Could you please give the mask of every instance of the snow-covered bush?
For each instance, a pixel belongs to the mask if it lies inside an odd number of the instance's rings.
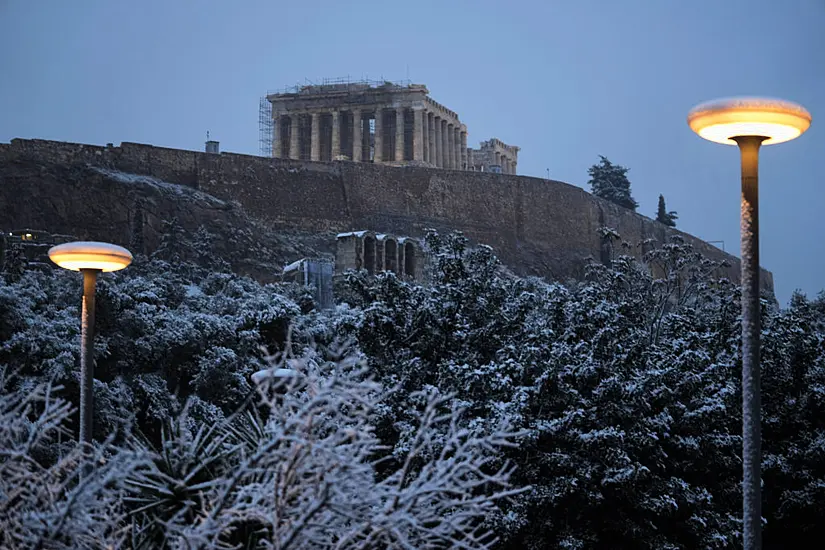
[[[469,250],[461,236],[432,236],[427,241],[434,260],[431,287],[415,287],[386,274],[373,279],[351,273],[345,294],[351,306],[364,310],[355,334],[381,381],[396,389],[385,408],[382,437],[402,452],[409,440],[410,414],[418,408],[413,392],[432,387],[453,394],[468,410],[468,425],[483,430],[489,422],[504,418],[528,433],[516,451],[503,453],[518,465],[514,479],[533,488],[504,506],[493,522],[505,536],[508,548],[729,548],[739,544],[741,442],[738,288],[719,275],[719,265],[708,261],[679,239],[648,252],[645,263],[616,254],[610,266],[590,265],[586,280],[566,287],[507,275],[486,247]],[[814,463],[825,435],[825,416],[819,415],[821,378],[825,373],[822,325],[811,322],[814,309],[822,320],[822,297],[801,320],[804,298],[784,312],[764,301],[765,479],[777,476],[778,486],[765,489],[766,542],[823,528],[814,521],[825,482],[825,468]],[[791,374],[799,397],[788,394]]]
[[[60,388],[47,385],[37,385],[24,392],[8,392],[7,372],[0,368],[0,549],[69,549],[83,548],[98,549],[127,547],[130,522],[124,500],[129,491],[124,481],[148,463],[144,454],[106,444],[98,446],[91,456],[84,456],[76,445],[60,445],[72,436],[68,429],[71,405],[54,395]]]
[[[583,281],[564,285],[510,275],[488,247],[471,248],[461,235],[428,236],[432,284],[418,287],[389,274],[348,273],[338,289],[342,304],[317,312],[304,290],[291,285],[261,285],[228,272],[208,272],[195,264],[142,260],[126,271],[100,277],[98,306],[95,436],[100,445],[110,440],[102,459],[132,448],[129,499],[111,496],[130,513],[130,544],[190,543],[283,540],[325,485],[312,468],[329,469],[323,478],[337,480],[331,501],[353,514],[346,526],[326,508],[316,516],[343,536],[376,537],[374,547],[395,547],[403,535],[427,547],[416,528],[390,535],[380,527],[403,517],[391,511],[368,520],[373,536],[358,530],[401,473],[426,485],[433,464],[447,464],[459,431],[466,441],[496,441],[503,422],[521,433],[512,446],[487,445],[472,455],[485,476],[510,463],[517,467],[509,479],[514,488],[528,488],[493,506],[484,500],[485,519],[474,515],[462,528],[490,528],[502,538],[497,548],[737,548],[739,536],[741,458],[739,289],[680,239],[649,250],[644,263],[622,255],[629,246],[615,231],[605,231],[611,242],[610,265],[589,265]],[[790,540],[825,538],[820,504],[825,501],[825,299],[796,296],[785,310],[763,300],[762,354],[765,548],[782,547]],[[29,272],[0,283],[0,366],[6,365],[8,399],[35,399],[44,384],[56,384],[53,395],[77,403],[79,277],[58,271],[50,275]],[[285,394],[264,389],[262,406],[239,415],[232,414],[259,393],[249,376],[269,365],[263,349],[304,359],[305,377],[319,379]],[[38,444],[35,458],[44,469],[70,454],[77,414],[66,411],[65,434]],[[250,461],[262,447],[270,449],[255,476],[242,475],[228,491],[227,476],[252,468]],[[352,340],[359,367],[340,365],[336,341]],[[327,535],[310,521],[293,542],[310,546]],[[267,500],[255,492],[260,486],[287,492],[293,500]],[[324,410],[319,397],[340,390],[339,410]],[[320,441],[354,453],[334,457],[316,449]],[[338,375],[364,367],[373,380]],[[298,490],[276,475],[308,480]],[[431,513],[444,511],[449,499],[428,504]],[[297,421],[310,410],[317,412],[310,424]],[[452,409],[464,411],[453,427]]]
[[[178,419],[166,422],[158,450],[139,433],[125,433],[123,445],[102,444],[88,460],[74,446],[66,456],[42,458],[38,456],[57,435],[66,436],[70,405],[53,397],[50,386],[40,386],[28,394],[8,393],[0,382],[0,541],[3,548],[183,548],[193,549],[246,548],[312,549],[427,548],[492,548],[497,537],[483,521],[495,508],[495,502],[526,490],[509,486],[512,465],[494,464],[491,455],[503,448],[514,446],[516,435],[503,424],[489,434],[477,435],[461,426],[461,412],[442,397],[421,395],[425,405],[400,468],[378,474],[381,444],[372,425],[373,411],[383,398],[383,387],[370,380],[361,362],[351,357],[330,363],[310,354],[288,364],[296,374],[286,386],[264,379],[247,407],[233,417],[207,425],[189,417],[187,407]]]
[[[143,431],[157,442],[160,422],[177,413],[188,397],[195,395],[219,409],[215,413],[222,417],[236,409],[251,391],[248,375],[265,365],[261,345],[273,350],[283,349],[291,326],[302,312],[282,285],[260,285],[251,280],[228,273],[210,273],[188,264],[174,266],[160,260],[140,262],[126,271],[100,277],[97,293],[95,409],[94,413],[95,437],[102,442],[117,424],[135,418]],[[15,283],[0,283],[0,363],[9,366],[9,385],[20,390],[38,382],[49,382],[61,385],[60,395],[76,406],[79,402],[78,370],[80,277],[60,270],[47,274],[29,271]],[[195,407],[191,412],[195,417],[204,409]]]

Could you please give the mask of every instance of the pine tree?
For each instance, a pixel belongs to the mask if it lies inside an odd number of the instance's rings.
[[[179,222],[178,218],[175,217],[170,220],[163,222],[161,239],[158,248],[152,253],[152,257],[177,263],[184,261],[188,261],[192,256],[191,245],[187,237],[185,230]]]
[[[135,256],[145,254],[144,233],[144,225],[145,221],[143,200],[139,199],[133,200],[132,216],[130,222],[130,250]]]
[[[590,167],[588,171],[590,178],[589,183],[593,194],[626,208],[634,210],[638,207],[638,203],[632,198],[630,188],[631,184],[626,175],[629,169],[619,165],[614,165],[606,158],[600,155],[600,162]]]
[[[9,242],[8,242],[3,264],[2,271],[5,279],[8,283],[19,281],[25,271],[28,264],[28,260],[26,256],[21,243],[17,242]]]
[[[665,198],[661,194],[659,195],[658,206],[656,221],[661,223],[670,227],[675,227],[676,225],[675,220],[679,218],[676,211],[666,211]]]
[[[230,269],[230,265],[219,256],[216,252],[214,244],[214,236],[204,225],[200,225],[192,238],[192,245],[197,263],[201,266],[215,270],[226,271]]]

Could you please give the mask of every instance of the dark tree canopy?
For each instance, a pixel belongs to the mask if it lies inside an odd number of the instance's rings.
[[[679,218],[676,211],[666,211],[666,205],[664,196],[660,194],[658,201],[658,206],[656,220],[661,223],[670,227],[675,227],[676,225],[675,220]]]
[[[101,458],[93,494],[76,492],[72,475],[40,476],[40,465],[62,464],[74,447],[74,417],[68,418],[65,435],[27,444],[39,427],[12,408],[44,384],[56,384],[53,395],[73,405],[63,416],[75,414],[79,398],[78,275],[64,270],[23,270],[17,278],[0,277],[0,449],[12,449],[0,463],[0,508],[17,512],[0,514],[0,548],[31,547],[7,544],[2,537],[51,526],[49,518],[76,509],[53,534],[62,541],[41,548],[179,548],[173,539],[193,529],[220,529],[222,545],[190,545],[207,550],[269,538],[323,499],[279,498],[291,513],[275,517],[270,500],[317,479],[347,498],[333,502],[335,509],[382,519],[387,502],[368,489],[389,486],[431,493],[427,472],[462,471],[450,465],[459,450],[440,453],[450,440],[452,403],[466,411],[455,428],[493,438],[503,422],[523,435],[507,448],[484,447],[485,475],[509,463],[518,468],[509,480],[523,491],[485,511],[485,522],[501,539],[493,549],[724,549],[741,547],[741,415],[740,290],[677,234],[644,254],[643,262],[621,252],[639,244],[625,242],[616,230],[598,229],[614,246],[607,262],[587,265],[581,281],[562,284],[514,276],[503,268],[490,247],[472,247],[463,235],[428,235],[429,285],[418,285],[387,273],[347,272],[339,279],[336,308],[317,309],[307,289],[291,284],[262,284],[229,272],[214,272],[221,253],[205,228],[190,236],[169,223],[163,253],[182,258],[174,263],[152,256],[98,280],[95,386],[95,440],[121,446]],[[796,293],[786,310],[762,301],[763,481],[764,549],[787,548],[789,541],[825,538],[821,504],[825,498],[825,294],[812,299]],[[313,360],[300,363],[320,376],[337,373],[340,341],[350,343],[378,392],[367,402],[347,384],[347,402],[337,398],[320,408],[323,423],[310,425],[284,405],[304,393],[274,395],[278,422],[263,430],[250,410],[237,414],[255,391],[253,375],[268,366],[267,354],[290,353]],[[127,436],[132,428],[158,453],[150,464],[123,470],[133,455]],[[109,527],[126,528],[153,544],[84,544]],[[444,403],[437,411],[446,423],[427,429],[428,445],[421,447],[418,428],[432,393]],[[224,522],[204,524],[221,494],[232,496]],[[350,459],[353,441],[366,436],[376,439],[359,460]],[[396,548],[400,545],[347,546],[294,545],[290,548]],[[333,448],[318,442],[332,433],[344,436]],[[22,445],[30,446],[38,459],[13,453]],[[300,468],[295,474],[273,475],[272,468]],[[362,417],[353,425],[353,410],[366,404]],[[449,543],[403,547],[454,548]],[[265,461],[252,469],[240,463],[253,459]],[[132,492],[116,493],[125,478]],[[18,424],[11,432],[2,420],[11,418]],[[365,476],[338,475],[343,467]],[[232,477],[247,470],[240,486]]]
[[[638,204],[631,195],[631,184],[627,176],[628,168],[612,163],[605,157],[600,155],[600,161],[589,168],[588,173],[590,177],[589,183],[593,194],[626,208],[633,210],[637,208]]]

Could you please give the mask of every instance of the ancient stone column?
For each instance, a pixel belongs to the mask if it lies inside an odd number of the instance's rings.
[[[340,139],[340,117],[341,113],[337,110],[332,111],[332,128],[331,147],[330,160],[336,160],[336,157],[341,154]]]
[[[428,112],[427,116],[428,118],[428,130],[429,134],[428,139],[428,161],[432,166],[437,166],[437,152],[436,121],[435,113]]]
[[[404,161],[405,143],[405,108],[396,108],[396,118],[395,161]]]
[[[445,169],[448,168],[449,154],[447,146],[447,121],[442,117],[439,122],[440,130],[440,134],[438,146],[439,148],[439,153],[440,167]]]
[[[300,157],[299,126],[299,114],[294,114],[290,116],[290,143],[289,158],[298,160]]]
[[[460,131],[460,143],[462,159],[462,169],[467,170],[469,169],[469,160],[467,144],[467,134],[466,130]]]
[[[443,168],[443,162],[444,158],[443,153],[442,126],[442,120],[439,116],[434,117],[435,135],[435,160],[434,164],[439,168]]]
[[[426,110],[422,110],[422,157],[424,161],[429,163],[429,116]]]
[[[423,138],[424,134],[423,109],[415,109],[413,112],[414,120],[413,143],[413,160],[422,161],[424,160],[424,147]]]
[[[363,142],[361,114],[360,110],[353,110],[352,113],[353,120],[352,125],[352,160],[359,163],[362,159],[362,142]]]
[[[461,132],[459,126],[456,126],[454,129],[453,139],[454,137],[454,146],[455,156],[454,169],[459,170],[463,170],[462,158],[461,151],[461,140],[460,136]]]
[[[280,158],[282,155],[282,141],[281,137],[282,121],[284,117],[278,114],[273,116],[274,125],[273,126],[273,149],[271,153],[273,158]]]
[[[310,157],[312,161],[320,161],[320,113],[315,112],[311,114],[311,155]]]
[[[365,119],[362,112],[362,118],[361,122],[362,126],[362,133],[361,142],[362,152],[361,159],[363,160],[366,155],[366,162],[370,161],[369,155],[370,153],[370,119],[368,115]]]
[[[452,124],[445,120],[445,125],[443,129],[443,135],[445,142],[444,146],[445,150],[445,168],[449,169],[453,169],[453,154],[452,147],[453,149],[452,130]]]
[[[452,130],[452,126],[449,122],[445,121],[444,129],[442,129],[443,133],[444,143],[444,169],[452,169],[452,140],[451,136]]]
[[[374,162],[382,162],[383,158],[382,154],[383,152],[383,110],[379,108],[375,112],[374,157]]]
[[[495,164],[500,166],[501,164],[501,156],[500,152],[495,152],[494,155]]]
[[[453,170],[458,169],[458,159],[460,155],[456,146],[456,130],[457,128],[454,124],[450,131],[450,163]]]
[[[441,123],[441,138],[439,144],[441,151],[441,167],[446,169],[449,168],[448,128],[448,125],[446,120],[442,118]]]
[[[450,158],[449,163],[449,168],[453,170],[457,168],[456,155],[457,151],[456,144],[456,127],[452,124],[448,124],[448,145]]]
[[[397,264],[397,268],[396,272],[399,277],[403,279],[404,272],[405,256],[404,241],[398,241],[397,248],[398,257]]]
[[[513,161],[511,165],[511,172],[513,175],[517,175],[517,162],[515,161]]]

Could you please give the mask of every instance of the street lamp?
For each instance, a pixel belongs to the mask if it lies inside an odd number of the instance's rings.
[[[745,550],[757,550],[761,548],[761,438],[760,415],[761,403],[760,358],[760,312],[758,196],[758,153],[761,145],[780,143],[794,139],[807,130],[811,122],[811,114],[799,105],[782,100],[759,98],[734,98],[713,101],[699,105],[689,112],[688,121],[690,128],[700,136],[710,141],[738,146],[741,154],[741,245],[742,325],[743,481],[743,534]]]
[[[132,260],[131,252],[122,247],[108,243],[96,242],[72,242],[55,246],[49,249],[48,254],[52,262],[63,268],[83,272],[83,288],[81,322],[81,373],[80,396],[80,427],[79,440],[88,450],[92,440],[93,389],[94,368],[93,345],[95,310],[95,286],[98,273],[120,270],[128,266]]]

